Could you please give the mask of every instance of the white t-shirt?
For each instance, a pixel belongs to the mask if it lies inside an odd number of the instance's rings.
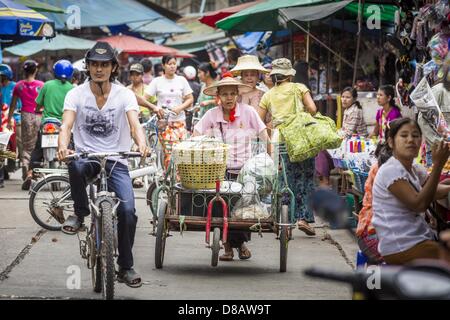
[[[153,80],[148,87],[145,92],[148,95],[157,97],[157,106],[160,107],[164,106],[170,109],[180,106],[183,102],[183,97],[193,92],[188,82],[185,78],[181,76],[175,75],[173,79],[168,79],[164,76],[161,76],[154,79]],[[177,117],[171,116],[169,117],[169,121],[185,121],[185,113],[183,110]]]
[[[73,133],[76,152],[125,152],[130,151],[132,144],[132,140],[126,112],[133,110],[139,112],[138,104],[135,95],[130,89],[111,83],[111,90],[105,105],[100,110],[97,105],[95,97],[91,90],[89,82],[76,87],[67,93],[64,103],[64,110],[71,110],[77,113],[73,129]],[[127,164],[127,159],[120,159],[120,162]]]
[[[420,191],[427,178],[427,170],[422,166],[414,163],[411,175],[393,155],[386,163],[381,166],[375,178],[373,188],[373,218],[372,222],[376,230],[379,240],[378,250],[382,256],[403,252],[426,240],[431,240],[435,237],[433,232],[424,219],[423,214],[419,214],[410,210],[387,189],[394,183],[399,180],[403,180],[408,181],[414,185],[416,189]]]

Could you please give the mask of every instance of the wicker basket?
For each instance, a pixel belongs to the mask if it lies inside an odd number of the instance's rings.
[[[186,188],[198,190],[199,189],[214,189],[216,186],[216,180],[223,181],[225,177],[229,146],[215,139],[202,137],[204,138],[195,138],[180,143],[174,146],[172,154],[173,159],[180,177],[182,186]]]

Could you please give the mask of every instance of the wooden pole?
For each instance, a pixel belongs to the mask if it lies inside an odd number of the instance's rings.
[[[365,0],[359,0],[358,9],[358,29],[357,46],[356,50],[354,68],[353,73],[353,77],[352,86],[355,86],[357,73],[358,65],[358,61],[359,55],[362,30],[363,12]]]
[[[306,62],[309,63],[309,55],[310,37],[309,33],[310,29],[310,24],[308,21],[308,32],[306,34]]]
[[[339,55],[339,91],[340,93],[343,88],[342,85],[343,67],[343,62],[341,57],[343,53],[344,41],[342,41],[340,42]],[[342,32],[344,32],[344,26],[345,28],[344,22],[343,15],[341,18],[342,28]]]

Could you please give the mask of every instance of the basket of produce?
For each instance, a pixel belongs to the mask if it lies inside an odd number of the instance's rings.
[[[221,141],[210,137],[201,136],[189,139],[180,143],[173,147],[172,156],[183,187],[190,189],[214,189],[216,185],[216,181],[223,181],[225,177],[229,146]]]

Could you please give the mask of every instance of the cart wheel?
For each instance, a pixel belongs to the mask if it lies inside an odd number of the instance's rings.
[[[216,267],[218,263],[218,260],[220,248],[220,229],[216,227],[214,230],[213,234],[213,238],[212,253],[211,265],[214,267]]]
[[[286,272],[287,268],[288,243],[289,241],[289,226],[280,226],[280,233],[279,237],[280,245],[280,272]],[[281,224],[285,224],[289,223],[289,217],[288,219],[289,211],[288,207],[287,205],[283,205],[281,211]]]
[[[155,255],[155,267],[160,270],[163,266],[165,248],[165,244],[167,235],[167,226],[165,218],[166,213],[167,209],[167,203],[164,199],[159,205],[158,214],[158,222],[156,234]]]

